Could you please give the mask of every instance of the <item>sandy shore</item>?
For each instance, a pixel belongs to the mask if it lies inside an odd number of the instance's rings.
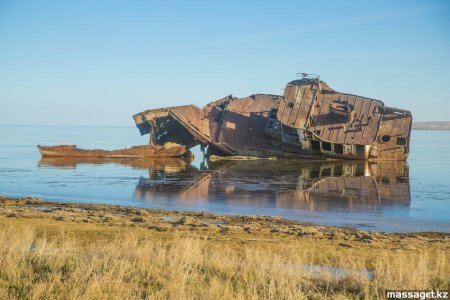
[[[263,298],[268,299],[376,298],[383,297],[386,289],[418,289],[435,288],[448,289],[450,269],[450,235],[446,233],[381,233],[301,223],[277,217],[220,215],[207,213],[169,211],[107,205],[47,202],[37,198],[24,198],[16,199],[0,196],[0,257],[0,270],[0,298],[34,298],[59,299],[63,294],[68,299],[87,298],[116,298],[143,299],[147,298],[206,299],[216,298],[233,299]]]

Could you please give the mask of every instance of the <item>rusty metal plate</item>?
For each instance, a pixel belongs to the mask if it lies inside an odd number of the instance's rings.
[[[281,101],[279,107],[278,106],[277,119],[283,124],[289,126],[298,128],[302,128],[307,122],[309,112],[314,94],[314,92],[311,88],[311,85],[290,85],[286,88],[285,95],[285,99]]]
[[[380,101],[348,94],[338,93],[336,92],[332,94],[319,94],[315,106],[320,105],[316,111],[312,110],[311,115],[312,122],[308,128],[310,130],[322,140],[334,143],[367,145],[373,143],[376,137],[381,116],[376,107],[382,107],[383,103]],[[333,119],[330,112],[330,104],[337,101],[346,102],[354,108],[351,114],[351,118],[346,122],[340,122]]]
[[[195,136],[200,135],[199,140],[203,142],[204,139],[211,140],[211,131],[210,122],[214,122],[207,118],[203,118],[204,112],[197,107],[193,105],[188,105],[186,106],[180,106],[176,107],[171,110],[171,115],[181,120],[187,129],[191,131],[191,129]]]
[[[278,107],[279,100],[279,96],[267,95],[256,95],[246,98],[234,99],[230,102],[225,113],[219,135],[218,142],[225,144],[236,151],[252,149],[267,149],[271,147],[266,144],[268,138],[265,134],[264,129],[271,109]]]

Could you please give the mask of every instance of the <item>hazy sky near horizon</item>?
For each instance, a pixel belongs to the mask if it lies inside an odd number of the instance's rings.
[[[0,124],[63,125],[134,125],[132,115],[145,109],[194,103],[199,107],[229,94],[242,97],[257,93],[282,94],[286,83],[296,78],[296,72],[315,72],[335,90],[383,100],[387,105],[412,110],[415,121],[450,121],[450,1],[182,1],[18,1],[0,0]]]

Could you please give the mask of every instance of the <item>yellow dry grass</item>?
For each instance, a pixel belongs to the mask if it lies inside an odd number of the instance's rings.
[[[382,250],[371,251],[370,247],[346,248],[336,251],[336,245],[329,241],[301,240],[227,240],[208,237],[196,233],[176,232],[157,232],[137,227],[61,222],[39,219],[19,219],[0,217],[0,299],[289,299],[358,298],[362,299],[383,298],[385,289],[415,289],[448,288],[450,271],[445,247],[423,247],[418,249]],[[337,266],[348,270],[338,276],[332,269],[311,267],[310,266]],[[370,270],[372,275],[368,276],[366,270]]]

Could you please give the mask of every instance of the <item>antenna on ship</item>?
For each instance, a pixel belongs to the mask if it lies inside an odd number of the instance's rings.
[[[301,73],[297,73],[296,72],[297,76],[302,76],[302,78],[312,79],[316,79],[320,80],[320,75],[316,74],[309,73],[305,73],[299,72]]]
[[[316,74],[309,73],[305,73],[301,72],[302,73],[297,73],[297,76],[302,76],[302,80],[303,79],[317,80],[317,85],[318,83],[319,90],[321,90],[321,86],[320,75]]]

